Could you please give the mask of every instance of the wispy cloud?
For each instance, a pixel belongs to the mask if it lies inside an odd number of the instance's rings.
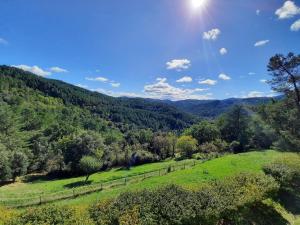
[[[115,81],[105,77],[100,76],[98,77],[86,77],[85,79],[89,81],[93,81],[105,83],[109,83],[112,87],[116,88],[120,87],[121,83]]]
[[[88,86],[83,84],[76,84],[76,86],[83,88],[88,89]]]
[[[89,81],[93,81],[104,82],[104,83],[109,81],[109,79],[104,77],[93,77],[95,78],[91,77],[86,77],[85,79]]]
[[[55,66],[56,67],[51,67],[50,70],[51,72],[56,73],[67,73],[68,71],[68,70]]]
[[[253,72],[249,72],[248,75],[255,75],[257,73]]]
[[[258,41],[253,45],[256,47],[264,46],[265,45],[269,43],[271,41],[267,40],[260,40],[262,41]]]
[[[113,83],[110,83],[112,87],[116,87],[114,88],[120,87],[121,84],[116,82],[111,82]]]
[[[193,81],[192,77],[189,76],[185,76],[181,78],[176,81],[178,83],[188,83]]]
[[[265,95],[264,92],[256,91],[250,91],[247,95],[246,97],[252,98],[257,97],[263,97]]]
[[[260,10],[258,8],[256,11],[256,15],[260,15]]]
[[[219,79],[226,80],[230,80],[231,78],[231,77],[223,73],[222,72],[219,76]]]
[[[174,69],[180,71],[186,69],[188,69],[191,65],[191,61],[187,59],[174,59],[166,63],[168,71],[169,70],[170,70]]]
[[[299,31],[300,29],[300,19],[299,19],[293,23],[290,28],[292,32],[293,31]]]
[[[216,85],[217,83],[217,81],[215,80],[207,79],[205,80],[200,81],[197,83],[202,84],[209,85],[213,86],[211,85]]]
[[[276,10],[275,14],[277,15],[279,19],[284,19],[291,18],[298,14],[300,14],[300,8],[292,1],[288,1],[290,0],[286,1],[285,1],[282,7]]]
[[[48,71],[44,70],[41,68],[35,65],[36,66],[20,65],[12,65],[12,66],[23,70],[29,72],[33,73],[39,76],[45,77],[46,76],[50,76],[52,73]]]
[[[214,28],[216,29],[213,29],[203,33],[203,39],[208,40],[216,40],[221,33],[221,32],[218,28]]]

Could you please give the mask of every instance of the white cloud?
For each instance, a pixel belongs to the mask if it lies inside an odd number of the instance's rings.
[[[284,19],[291,18],[298,14],[300,14],[300,8],[292,1],[285,1],[285,2],[281,8],[277,9],[275,13],[278,17],[280,19]]]
[[[193,81],[192,77],[186,76],[185,76],[181,78],[176,81],[178,83],[188,83]]]
[[[261,79],[260,82],[262,83],[266,83],[268,81],[265,79]]]
[[[249,72],[248,75],[255,75],[257,73],[253,72]]]
[[[217,81],[216,80],[207,79],[205,80],[197,82],[200,84],[212,85],[216,85]]]
[[[7,45],[8,43],[8,41],[3,38],[0,37],[0,44]]]
[[[228,53],[226,52],[228,52],[226,48],[221,48],[219,51],[221,55],[224,55]]]
[[[45,77],[46,76],[50,76],[52,73],[48,71],[46,71],[41,68],[37,66],[20,65],[19,65],[12,65],[12,66],[23,70],[29,72],[33,73],[39,76]]]
[[[221,33],[221,32],[218,28],[214,28],[216,29],[213,29],[209,31],[203,33],[203,39],[210,40],[216,40]]]
[[[144,86],[144,92],[152,98],[165,99],[177,100],[188,99],[210,99],[212,94],[211,93],[207,93],[202,95],[197,94],[198,92],[202,92],[208,90],[206,89],[202,89],[198,88],[194,89],[188,89],[178,88],[173,86],[168,83],[166,78],[158,78],[156,83],[147,85]]]
[[[116,87],[114,88],[120,87],[121,84],[116,82],[112,82],[110,83],[112,87]]]
[[[264,46],[265,45],[271,41],[268,40],[260,40],[262,41],[258,41],[253,45],[256,47]]]
[[[89,77],[87,77],[84,79],[91,81],[95,81],[104,82],[104,83],[109,81],[109,79],[104,77],[97,77],[93,78]]]
[[[264,92],[256,91],[250,91],[247,95],[246,97],[250,98],[259,97],[263,97],[264,96]]]
[[[174,59],[166,63],[167,67],[167,69],[171,70],[172,69],[178,70],[179,71],[184,69],[188,69],[191,65],[191,61],[187,59]]]
[[[299,31],[300,29],[300,19],[299,19],[293,23],[290,28],[292,32],[293,31]]]
[[[115,92],[110,90],[106,90],[101,88],[96,88],[98,89],[91,89],[91,91],[99,92],[100,93],[115,97],[129,97],[134,98],[138,97],[145,98],[146,96],[144,95],[131,92]]]
[[[76,84],[77,87],[81,87],[82,88],[88,89],[88,86],[86,85],[80,84]]]
[[[260,15],[260,10],[258,8],[256,11],[256,15]]]
[[[51,67],[50,70],[51,71],[55,73],[67,73],[68,71],[68,70],[58,67]]]
[[[226,80],[230,80],[231,78],[231,77],[225,74],[221,73],[219,76],[219,79]]]

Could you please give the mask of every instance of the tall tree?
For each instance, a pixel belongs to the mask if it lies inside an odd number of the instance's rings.
[[[283,93],[287,95],[293,95],[295,99],[296,106],[300,113],[300,92],[299,88],[300,82],[300,55],[294,55],[294,53],[290,53],[286,56],[281,54],[277,54],[270,59],[268,66],[268,70],[271,74],[273,78],[269,82],[273,90],[279,92]]]

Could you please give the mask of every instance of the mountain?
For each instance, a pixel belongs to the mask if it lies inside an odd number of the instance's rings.
[[[83,109],[87,110],[91,113],[101,117],[101,118],[112,122],[119,127],[129,126],[139,128],[151,128],[154,130],[181,130],[189,126],[198,120],[196,117],[177,109],[176,107],[162,102],[154,102],[143,99],[117,98],[111,97],[97,92],[93,92],[64,82],[57,80],[44,78],[16,68],[7,66],[0,66],[0,90],[2,94],[7,93],[9,94],[10,90],[17,89],[16,93],[22,93],[25,89],[29,89],[32,91],[46,97],[50,97],[61,100],[65,106],[71,105],[79,107]],[[23,95],[18,98],[23,98],[26,96]]]
[[[257,97],[255,98],[231,98],[223,100],[185,100],[173,102],[171,101],[165,102],[168,104],[177,108],[178,109],[202,118],[215,118],[223,113],[224,113],[229,110],[232,106],[237,105],[241,105],[254,106],[266,103],[272,101],[272,98],[268,97]]]

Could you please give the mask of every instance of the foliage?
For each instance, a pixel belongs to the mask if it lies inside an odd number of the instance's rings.
[[[197,140],[190,136],[182,136],[178,139],[177,143],[177,147],[180,152],[184,157],[191,158],[192,154],[193,154],[197,147]]]
[[[11,169],[9,160],[6,153],[4,152],[0,152],[0,181],[6,181],[10,179],[11,177]]]
[[[12,221],[10,224],[15,225],[29,225],[33,224],[54,225],[91,225],[93,224],[86,213],[82,213],[82,209],[79,213],[76,209],[68,207],[61,207],[54,205],[46,206],[35,208],[31,208],[27,209],[14,219]]]
[[[15,180],[17,176],[21,176],[26,174],[28,165],[28,161],[27,157],[24,153],[20,152],[15,152],[12,154],[11,165],[11,171],[13,180]]]
[[[87,182],[89,177],[91,174],[96,172],[100,170],[101,166],[101,163],[94,157],[90,156],[83,156],[79,162],[79,166],[81,170],[85,175],[86,173],[86,178],[85,182]]]
[[[249,125],[250,117],[247,111],[244,107],[240,105],[236,105],[227,113],[222,116],[218,119],[218,125],[220,129],[222,139],[229,143],[236,141],[240,143],[240,147],[241,147],[238,152],[240,152],[246,149],[249,142]]]
[[[192,126],[186,130],[185,129],[184,135],[189,135],[196,139],[198,142],[198,144],[202,144],[207,142],[211,142],[219,138],[220,138],[220,132],[216,125],[210,122],[204,120],[199,123]]]
[[[289,155],[282,157],[278,158],[272,162],[264,166],[264,172],[269,175],[270,175],[276,179],[280,184],[282,189],[299,189],[300,185],[300,155]]]
[[[130,192],[122,194],[113,201],[96,204],[90,208],[91,218],[98,224],[117,224],[123,221],[137,221],[129,224],[216,224],[219,222],[226,221],[235,224],[235,221],[239,220],[241,216],[239,213],[242,209],[250,211],[250,207],[255,205],[264,199],[275,194],[278,188],[276,182],[272,178],[262,175],[243,174],[218,182],[214,182],[201,188],[197,191],[191,191],[175,186],[170,186],[152,191],[146,191],[135,193]]]
[[[299,72],[300,66],[300,55],[296,55],[293,53],[288,53],[287,56],[281,54],[277,54],[270,59],[268,66],[268,70],[272,76],[272,80],[269,81],[273,90],[277,92],[283,93],[287,96],[293,97],[295,105],[298,110],[298,113],[300,113],[300,92],[299,88],[300,80],[300,76]]]

